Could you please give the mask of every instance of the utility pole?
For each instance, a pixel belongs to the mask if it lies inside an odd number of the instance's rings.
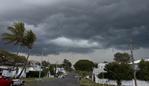
[[[44,52],[45,48],[43,49],[42,50],[42,54],[41,52],[42,56],[41,55],[42,59],[41,57],[40,69],[39,74],[39,79],[41,79],[42,66],[43,56],[44,58]]]
[[[104,73],[102,73],[103,79],[103,86],[104,86]]]
[[[135,86],[137,86],[137,81],[136,74],[136,70],[134,61],[135,59],[134,60],[133,49],[134,51],[132,40],[130,40],[130,50],[131,56],[130,54],[131,58],[133,67],[134,71],[133,70],[134,82]]]

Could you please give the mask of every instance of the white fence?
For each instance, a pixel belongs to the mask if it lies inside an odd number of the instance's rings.
[[[96,83],[105,84],[113,85],[117,85],[116,81],[112,80],[104,79],[96,79]],[[122,86],[134,86],[134,81],[132,80],[128,80],[130,81],[122,81]],[[145,81],[137,80],[137,82],[138,86],[149,86],[149,81]]]

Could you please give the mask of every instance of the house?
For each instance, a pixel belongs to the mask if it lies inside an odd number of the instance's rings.
[[[65,74],[66,72],[64,68],[56,68],[56,73],[61,72]]]
[[[26,68],[26,72],[33,71],[42,71],[43,70],[42,67],[39,62],[35,61],[29,61],[27,67]]]
[[[98,78],[98,74],[102,73],[103,72],[107,72],[105,71],[104,70],[105,66],[109,63],[99,63],[97,68],[94,68],[93,71],[92,76],[92,80],[97,83],[99,83],[100,79]]]
[[[19,75],[22,69],[22,67],[16,67],[10,66],[6,66],[2,65],[4,66],[0,66],[0,75],[2,75],[8,77],[15,77]],[[24,72],[24,70],[21,76],[21,77],[25,77],[26,76]]]
[[[17,66],[13,67],[15,66],[9,66],[4,65],[0,66],[0,75],[2,75],[8,77],[17,77],[21,72],[23,68],[23,66],[20,66],[20,65],[16,67]],[[22,73],[20,77],[26,77],[26,74],[31,71],[42,71],[42,69],[40,65],[36,64],[33,62],[29,63],[26,67],[26,68]]]
[[[141,59],[139,60],[134,61],[136,71],[137,70],[139,70],[138,65],[141,61]],[[149,59],[144,59],[144,61],[149,61]],[[132,62],[128,63],[132,65]]]
[[[54,69],[56,74],[56,76],[54,77],[61,78],[66,75],[67,75],[67,73],[63,67],[58,67]],[[49,77],[53,77],[50,73],[50,71],[48,75]]]

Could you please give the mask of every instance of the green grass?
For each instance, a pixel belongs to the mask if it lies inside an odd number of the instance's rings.
[[[40,80],[54,80],[54,78],[40,78],[42,79],[36,78],[23,78],[25,79],[21,79],[23,80],[27,83],[31,83],[36,82]]]
[[[83,86],[110,86],[112,85],[107,85],[97,84],[94,82],[90,80],[86,79],[81,79],[80,81],[80,85]]]
[[[22,79],[23,81],[24,79],[25,83],[29,83],[36,82],[37,78],[24,78]]]

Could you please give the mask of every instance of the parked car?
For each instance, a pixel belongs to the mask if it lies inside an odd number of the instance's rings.
[[[0,76],[0,86],[12,86],[12,79],[2,76]]]
[[[11,85],[14,86],[23,86],[25,82],[26,81],[24,81],[20,79],[12,79],[13,84]]]

